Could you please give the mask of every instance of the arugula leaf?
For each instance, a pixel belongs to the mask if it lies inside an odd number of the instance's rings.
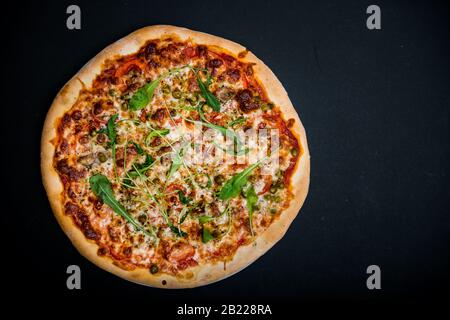
[[[186,237],[187,235],[187,233],[181,230],[180,227],[175,227],[169,218],[169,217],[167,213],[164,209],[160,210],[160,211],[167,225],[169,226],[170,230],[178,236],[182,237]]]
[[[221,146],[214,141],[213,140],[213,144],[218,148],[227,153],[231,155],[238,156],[247,155],[250,150],[251,149],[247,147],[243,148],[239,148],[242,146],[238,145],[236,146],[239,147],[235,149],[233,146],[231,146],[227,148],[225,148]]]
[[[163,78],[174,73],[179,71],[187,66],[181,66],[183,67],[173,69],[160,76],[154,80],[145,84],[145,85],[138,90],[136,92],[131,98],[129,102],[129,108],[133,111],[137,111],[143,108],[152,101],[154,94],[155,89],[156,89]]]
[[[180,226],[183,223],[189,214],[189,209],[188,211],[186,207],[184,207],[183,210],[185,211],[184,214],[182,214],[181,218],[179,222]],[[183,211],[181,212],[183,213]]]
[[[234,120],[229,122],[228,125],[228,126],[232,127],[239,124],[243,123],[247,120],[246,119],[245,117],[240,117]]]
[[[206,82],[202,82],[202,81],[199,77],[197,72],[196,74],[196,79],[202,95],[205,99],[207,103],[214,111],[219,112],[220,112],[220,103],[218,99],[210,92],[208,88],[211,82],[211,77],[209,73],[208,74],[207,80]]]
[[[186,237],[187,235],[188,234],[177,227],[173,226],[174,225],[169,225],[169,227],[173,233],[174,233],[178,236],[182,237]]]
[[[197,121],[185,118],[188,121],[195,124],[199,124],[205,126],[209,128],[217,131],[221,133],[224,137],[229,137],[239,146],[243,145],[239,138],[235,133],[233,130],[217,125],[211,123],[206,119],[202,110],[201,107],[198,107],[197,110],[199,114],[202,121]]]
[[[249,214],[249,220],[250,228],[252,236],[254,235],[253,226],[253,215],[256,203],[257,203],[258,199],[258,197],[255,191],[253,186],[250,186],[247,190],[245,196],[246,196],[247,206]]]
[[[115,122],[118,117],[118,114],[114,114],[116,115],[111,116],[107,123],[106,131],[111,144],[116,143],[116,137],[117,135],[116,130],[116,126]]]
[[[121,216],[131,224],[138,230],[142,231],[147,236],[153,237],[154,235],[150,233],[129,214],[121,204],[117,201],[115,197],[112,189],[111,184],[107,177],[101,174],[98,174],[91,176],[89,180],[90,186],[93,192],[97,197],[101,198],[103,202],[113,209],[117,214]]]
[[[214,218],[210,216],[202,215],[203,216],[199,216],[198,219],[200,224],[203,224],[213,220]]]
[[[147,83],[142,87],[138,90],[136,92],[132,97],[129,102],[129,107],[132,111],[136,111],[140,110],[146,106],[152,100],[154,93],[155,90],[159,84],[162,78],[158,76],[158,78],[152,81]]]
[[[114,175],[115,173],[116,179],[118,178],[116,163],[116,139],[117,135],[116,128],[116,124],[115,122],[118,117],[118,114],[116,114],[112,116],[111,117],[108,121],[105,129],[108,137],[110,141],[107,143],[111,146],[112,152],[112,156]]]
[[[126,175],[126,176],[123,180],[123,185],[124,183],[125,187],[130,187],[134,186],[132,179],[134,179],[138,177],[143,174],[150,169],[154,161],[154,159],[148,154],[146,154],[146,158],[143,164],[133,164],[133,169],[129,170]]]
[[[147,136],[145,140],[145,144],[148,145],[150,144],[152,138],[158,136],[160,136],[161,137],[166,135],[169,134],[170,130],[168,129],[158,129],[150,132]]]
[[[167,181],[171,178],[174,173],[179,169],[183,162],[183,158],[185,150],[188,145],[186,145],[182,148],[181,148],[179,152],[175,154],[175,155],[173,158],[172,163],[170,167],[169,171],[167,175]]]
[[[144,151],[140,145],[135,142],[132,142],[132,143],[135,147],[139,155],[144,155],[145,152]]]
[[[189,204],[190,200],[191,199],[189,199],[184,195],[182,191],[179,190],[178,193],[179,198],[181,203],[186,205]]]
[[[231,178],[224,184],[219,193],[219,198],[222,200],[227,200],[237,196],[248,181],[248,177],[254,169],[260,165],[261,161],[259,161],[254,164],[248,167],[242,171],[238,173]]]
[[[214,237],[207,228],[203,227],[202,236],[202,242],[205,243],[206,243],[214,239]]]

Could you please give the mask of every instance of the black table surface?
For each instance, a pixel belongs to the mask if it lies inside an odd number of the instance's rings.
[[[2,216],[3,229],[13,233],[14,244],[6,266],[15,269],[17,262],[24,272],[13,288],[20,293],[45,291],[49,295],[75,296],[79,297],[96,295],[144,297],[154,302],[196,303],[233,301],[239,303],[332,299],[381,300],[442,297],[449,284],[450,258],[449,172],[450,162],[450,81],[449,7],[443,2],[376,1],[381,9],[382,30],[368,30],[366,25],[368,1],[213,1],[169,1],[66,1],[22,3],[12,10],[4,11],[5,36],[9,43],[3,50],[3,95],[6,99],[2,112],[2,182],[8,189]],[[45,115],[56,93],[86,62],[106,46],[140,27],[157,24],[170,24],[218,35],[246,46],[268,65],[283,83],[306,128],[311,157],[311,185],[305,204],[283,239],[273,248],[249,267],[228,279],[200,288],[174,291],[150,288],[125,281],[96,267],[78,253],[59,227],[50,209],[39,172],[39,141]],[[66,267],[73,264],[79,265],[82,272],[82,289],[70,291],[66,287]],[[66,25],[66,7],[75,3],[81,7],[81,30],[67,30]],[[381,268],[381,290],[368,290],[366,268],[373,263]]]

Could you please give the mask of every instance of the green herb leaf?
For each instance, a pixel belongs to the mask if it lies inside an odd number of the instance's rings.
[[[152,101],[155,89],[156,89],[160,82],[162,78],[160,77],[148,83],[147,83],[136,92],[132,97],[129,102],[129,108],[133,111],[137,111],[143,109],[146,105]]]
[[[187,235],[187,233],[183,231],[177,227],[176,227],[172,225],[169,226],[169,227],[173,233],[174,233],[178,236],[182,237],[186,237]]]
[[[245,122],[246,122],[246,118],[244,117],[240,117],[234,120],[229,122],[228,125],[228,126],[232,127],[236,125],[241,124]]]
[[[169,171],[167,175],[167,181],[171,178],[174,173],[179,169],[183,162],[183,158],[185,150],[188,145],[186,145],[182,148],[181,148],[179,152],[175,154],[175,155],[173,158],[172,163],[170,167]]]
[[[130,100],[128,105],[130,110],[135,111],[137,111],[145,107],[150,101],[149,97],[148,96],[144,85],[144,87],[140,88],[132,97]]]
[[[198,216],[199,223],[202,224],[206,223],[213,220],[214,218],[210,216],[203,215],[199,217]]]
[[[184,207],[183,210],[185,211],[183,215],[181,217],[179,224],[182,224],[185,220],[189,214],[189,210],[186,209],[188,208]]]
[[[106,128],[106,132],[110,141],[107,143],[111,146],[112,152],[112,156],[114,175],[115,173],[116,179],[118,178],[116,163],[116,139],[117,135],[116,128],[116,124],[115,122],[118,117],[118,114],[115,114],[108,120]]]
[[[108,120],[106,129],[107,133],[109,139],[111,144],[116,142],[116,137],[117,135],[116,130],[116,126],[115,122],[118,117],[118,114],[114,114],[116,115],[110,116],[112,117]]]
[[[129,102],[129,108],[133,111],[137,111],[143,108],[152,101],[155,89],[156,89],[163,78],[174,73],[178,72],[187,66],[184,66],[179,68],[175,68],[169,71],[152,81],[147,83],[136,92],[132,97]]]
[[[226,200],[230,199],[239,195],[244,185],[248,182],[248,178],[251,173],[254,169],[260,165],[261,161],[259,161],[254,164],[248,167],[235,175],[225,183],[219,193],[219,198],[222,200]]]
[[[186,205],[189,204],[190,200],[191,199],[189,199],[184,195],[182,191],[179,190],[178,193],[179,198],[181,203]]]
[[[203,226],[202,237],[202,242],[205,243],[206,243],[214,239],[214,237],[210,232],[209,230],[204,227]]]
[[[134,186],[132,179],[134,179],[144,174],[149,170],[154,162],[154,160],[150,155],[146,154],[146,157],[144,163],[140,164],[134,164],[132,169],[127,172],[126,176],[123,180],[123,185],[124,183],[125,187],[130,187]]]
[[[208,80],[204,83],[199,77],[197,73],[197,82],[199,86],[202,95],[205,99],[207,103],[214,111],[219,112],[220,112],[220,103],[218,99],[210,92],[208,88],[211,82],[211,78],[208,72]]]
[[[247,206],[249,214],[249,220],[250,228],[252,236],[254,235],[253,228],[253,215],[255,206],[258,200],[258,197],[255,191],[253,186],[250,186],[247,190],[245,194],[246,198]]]
[[[139,155],[144,155],[145,152],[144,151],[140,145],[135,142],[132,142],[136,149]]]
[[[161,137],[166,135],[169,134],[170,130],[168,129],[160,129],[158,130],[154,130],[150,132],[147,136],[145,140],[145,144],[148,145],[151,143],[152,138],[159,136]]]
[[[131,224],[138,230],[142,231],[145,235],[153,237],[153,235],[146,230],[143,226],[136,221],[134,219],[116,199],[113,192],[110,182],[107,177],[101,174],[97,174],[92,176],[91,176],[89,180],[90,186],[94,194],[99,198],[119,215],[121,216]]]

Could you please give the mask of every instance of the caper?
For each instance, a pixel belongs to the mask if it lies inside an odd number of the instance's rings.
[[[271,185],[270,192],[270,193],[275,194],[277,192],[277,188],[274,184],[272,187]]]
[[[276,186],[277,188],[282,189],[285,187],[285,186],[282,180],[281,179],[277,181]]]
[[[100,152],[99,152],[97,156],[98,160],[103,163],[104,162],[107,160],[107,157],[104,153]]]
[[[150,271],[152,274],[156,274],[159,270],[158,266],[154,264],[150,267]]]
[[[198,99],[196,95],[192,95],[192,96],[188,98],[188,100],[191,105],[195,105],[197,103]]]
[[[116,93],[114,89],[110,89],[108,92],[109,95],[113,97],[114,97]]]
[[[266,200],[270,200],[271,198],[272,197],[268,194],[267,194],[262,197]]]
[[[262,102],[260,106],[262,111],[266,111],[269,110],[269,105],[267,103],[263,102]]]
[[[178,89],[176,89],[172,91],[172,96],[177,99],[180,99],[182,96],[182,92]]]
[[[274,214],[278,211],[274,208],[271,208],[270,211],[271,214]]]
[[[269,109],[273,109],[274,108],[274,104],[270,102],[268,104]]]
[[[125,102],[121,104],[121,109],[122,111],[126,111],[128,108],[128,104]]]
[[[296,148],[292,148],[294,149],[291,149],[291,153],[293,156],[297,156],[298,154],[298,150]]]
[[[215,180],[216,184],[221,185],[224,181],[224,176],[219,174],[220,175],[218,175],[214,177],[214,182]]]
[[[203,111],[205,112],[209,112],[213,109],[211,107],[206,104],[204,104],[202,108]]]
[[[281,197],[279,196],[273,196],[272,199],[273,202],[278,202],[276,203],[281,202]]]

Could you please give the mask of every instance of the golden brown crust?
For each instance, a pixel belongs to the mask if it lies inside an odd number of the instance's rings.
[[[190,269],[184,274],[184,278],[176,277],[165,274],[159,275],[152,275],[148,270],[142,269],[127,271],[115,266],[109,258],[97,256],[97,244],[86,239],[82,232],[74,224],[71,218],[65,215],[61,201],[61,194],[63,187],[59,177],[53,166],[53,160],[55,148],[51,141],[57,137],[56,122],[75,102],[83,85],[89,87],[97,74],[101,71],[104,60],[113,58],[117,55],[125,55],[135,52],[149,39],[157,38],[175,35],[182,40],[190,39],[196,43],[219,47],[228,51],[236,56],[248,49],[240,45],[228,40],[219,37],[174,26],[160,25],[143,28],[136,31],[106,48],[84,66],[62,89],[56,97],[47,115],[43,130],[41,144],[41,169],[44,185],[49,198],[52,209],[61,227],[81,254],[101,268],[130,281],[155,287],[170,288],[180,288],[195,287],[214,282],[234,274],[247,266],[267,251],[282,238],[304,202],[309,186],[310,162],[305,130],[283,86],[269,68],[248,50],[241,61],[256,63],[253,70],[265,88],[271,101],[280,107],[286,119],[295,118],[295,123],[291,130],[299,139],[302,149],[302,154],[292,176],[292,189],[294,196],[289,206],[254,243],[239,248],[232,261],[226,263],[226,268],[222,263],[198,266]]]

